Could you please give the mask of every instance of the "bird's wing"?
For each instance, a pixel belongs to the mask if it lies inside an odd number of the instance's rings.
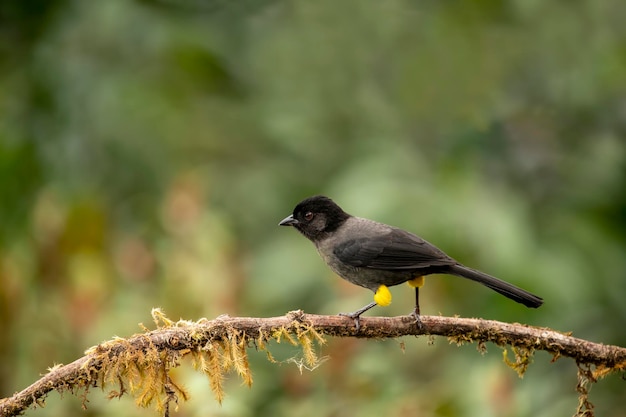
[[[402,230],[393,228],[387,233],[379,235],[375,237],[350,239],[336,246],[333,252],[340,261],[351,266],[385,270],[405,270],[425,268],[455,264],[455,261],[433,245],[417,236]]]

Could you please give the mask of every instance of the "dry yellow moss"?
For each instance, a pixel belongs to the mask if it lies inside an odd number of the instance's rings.
[[[225,335],[192,348],[170,349],[157,348],[147,334],[132,336],[133,343],[128,339],[116,338],[89,349],[86,353],[92,355],[92,359],[85,364],[93,381],[85,387],[94,384],[104,389],[117,387],[109,391],[109,398],[116,398],[128,393],[134,396],[138,406],[147,407],[153,404],[159,412],[167,410],[171,402],[178,403],[179,399],[186,400],[188,396],[187,392],[171,378],[169,370],[180,365],[180,359],[190,354],[194,368],[205,374],[209,380],[209,386],[218,402],[222,402],[225,394],[223,384],[226,374],[231,371],[236,372],[246,386],[251,386],[253,381],[247,351],[250,344],[254,344],[258,350],[266,352],[269,360],[275,362],[267,347],[267,341],[274,340],[278,343],[285,339],[291,344],[301,346],[307,368],[312,369],[320,363],[314,344],[325,344],[323,337],[311,327],[295,320],[290,328],[282,327],[270,333],[261,331],[256,339],[252,339],[243,332],[233,328],[225,328]],[[189,334],[190,344],[204,340],[206,336],[199,327],[205,319],[194,322],[181,320],[177,322],[172,321],[159,309],[152,309],[152,317],[159,330],[174,327],[191,327],[195,328]]]

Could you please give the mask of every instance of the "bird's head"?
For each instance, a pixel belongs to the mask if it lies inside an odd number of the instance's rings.
[[[306,237],[313,241],[321,240],[340,227],[350,216],[350,215],[342,210],[334,201],[327,197],[323,196],[314,196],[306,199],[297,204],[292,214],[281,221],[278,225],[285,226],[293,226]]]

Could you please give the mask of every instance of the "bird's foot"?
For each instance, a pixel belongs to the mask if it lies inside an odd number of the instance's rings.
[[[353,319],[356,327],[356,331],[357,333],[360,329],[360,318],[361,312],[357,311],[358,312],[349,313],[345,313],[341,312],[337,314],[340,316],[344,316]]]
[[[377,305],[377,302],[373,302],[356,311],[351,313],[339,313],[340,316],[345,316],[351,318],[355,321],[356,331],[358,332],[360,329],[360,315]]]
[[[423,330],[424,326],[423,322],[421,320],[420,314],[418,308],[415,308],[410,315],[415,321],[416,326],[417,324],[418,329]]]

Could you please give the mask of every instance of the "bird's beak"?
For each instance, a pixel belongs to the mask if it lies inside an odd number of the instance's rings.
[[[298,224],[299,222],[298,220],[293,217],[293,215],[289,215],[289,216],[282,220],[279,224],[281,226],[293,226]]]

